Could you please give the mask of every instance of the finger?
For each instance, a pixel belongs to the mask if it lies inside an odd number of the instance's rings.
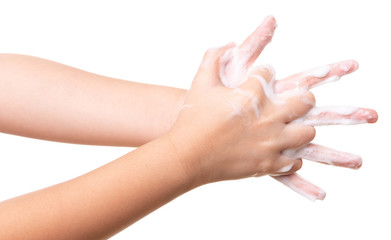
[[[377,121],[378,117],[377,112],[374,110],[370,109],[353,107],[349,106],[325,106],[323,107],[315,107],[309,111],[306,115],[300,118],[293,121],[293,123],[299,123],[307,125],[315,126],[330,125],[349,125],[365,123],[373,123]]]
[[[315,138],[316,132],[314,127],[298,124],[288,124],[285,128],[281,135],[279,145],[281,146],[282,150],[289,149],[297,149],[302,147],[306,145],[312,141]]]
[[[295,74],[282,80],[276,82],[274,90],[278,93],[281,93],[290,90],[300,89],[308,90],[325,83],[333,82],[339,80],[343,76],[351,73],[358,69],[358,63],[354,60],[348,60],[336,63],[327,65],[309,70],[301,73]]]
[[[203,85],[207,84],[210,85],[221,85],[220,74],[221,63],[220,59],[223,57],[226,52],[235,47],[235,43],[231,43],[219,48],[211,48],[206,51],[196,76],[195,79],[196,81],[192,83]]]
[[[324,199],[326,195],[325,191],[313,184],[303,178],[296,173],[292,173],[294,174],[279,176],[272,176],[273,178],[282,183],[293,190],[294,191],[312,201],[318,200],[322,200]]]
[[[302,159],[298,158],[292,158],[282,155],[281,155],[278,160],[279,165],[277,169],[270,175],[274,176],[283,175],[288,175],[293,173],[301,169],[302,165]]]
[[[268,64],[263,64],[265,65],[261,65],[254,67],[252,67],[249,72],[249,77],[255,77],[259,76],[263,77],[266,81],[268,83],[273,82],[275,79],[275,71],[274,67]]]
[[[265,97],[263,93],[262,87],[260,83],[253,79],[249,81],[248,85],[253,87],[248,90],[244,90],[240,88],[236,88],[231,91],[230,95],[231,99],[235,99],[242,103],[240,104],[236,104],[232,102],[229,103],[231,104],[234,114],[235,115],[241,115],[241,113],[245,112],[249,113],[247,107],[244,107],[244,105],[250,104],[251,112],[255,114],[255,116],[259,119],[261,115],[261,99],[265,99]],[[238,101],[233,101],[236,102]]]
[[[227,87],[231,88],[235,88],[237,87],[247,80],[248,74],[248,70],[267,44],[271,39],[273,34],[276,27],[276,23],[274,17],[267,17],[259,27],[237,48],[231,49],[222,57],[220,73],[221,82]]]
[[[273,103],[279,105],[279,110],[274,112],[274,116],[279,119],[287,123],[303,116],[309,112],[315,104],[315,99],[314,95],[310,92],[301,92],[303,93],[286,98],[280,98],[272,99]]]
[[[252,83],[253,84],[261,84],[263,92],[259,95],[262,95],[261,100],[265,97],[269,99],[274,99],[275,97],[273,90],[273,82],[275,78],[275,72],[274,68],[270,65],[263,65],[252,69],[249,74],[248,80],[242,84],[241,88],[244,89],[253,89]]]
[[[258,89],[262,90],[262,93],[257,94],[268,97],[269,97],[273,94],[271,85],[269,84],[275,77],[275,72],[273,68],[271,66],[267,65],[263,65],[258,67],[252,71],[252,72],[246,81],[239,86],[239,89],[250,92],[254,91],[254,89]]]
[[[284,154],[290,157],[307,159],[313,161],[330,165],[356,169],[360,168],[362,165],[362,159],[360,156],[353,154],[339,151],[332,149],[319,145],[311,143],[301,148],[296,150],[292,150],[284,151]]]
[[[277,26],[275,18],[272,16],[267,16],[259,27],[249,36],[246,39],[239,47],[238,50],[240,56],[245,59],[246,65],[249,68],[254,62],[263,50],[267,44],[271,41],[272,37]]]

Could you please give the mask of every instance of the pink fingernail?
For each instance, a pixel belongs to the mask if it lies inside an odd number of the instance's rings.
[[[347,60],[337,63],[337,64],[341,70],[342,70],[344,74],[348,74],[353,72],[358,69],[359,66],[357,61],[353,60]]]
[[[369,123],[375,123],[378,119],[378,115],[376,111],[371,109],[361,108],[359,109],[351,116],[358,120],[365,120]]]

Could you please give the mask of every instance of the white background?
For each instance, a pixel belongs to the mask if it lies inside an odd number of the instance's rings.
[[[42,57],[103,75],[136,81],[187,88],[190,84],[206,48],[222,45],[232,41],[240,42],[255,29],[265,16],[273,13],[279,25],[272,42],[260,57],[258,63],[269,63],[275,66],[278,78],[309,68],[341,60],[354,58],[360,62],[360,69],[350,76],[345,77],[339,82],[314,90],[319,105],[343,104],[374,108],[379,112],[379,122],[373,125],[322,127],[318,129],[315,142],[341,150],[360,154],[364,160],[363,167],[357,171],[305,162],[301,174],[326,190],[328,194],[323,202],[310,202],[268,177],[216,183],[202,187],[184,195],[146,217],[113,238],[118,239],[379,239],[390,239],[391,207],[390,181],[391,158],[389,152],[390,116],[390,75],[391,35],[390,31],[391,15],[386,1],[276,1],[120,1],[0,1],[0,52],[20,53]],[[79,176],[132,150],[128,148],[85,146],[50,142],[0,134],[0,200],[26,193]]]

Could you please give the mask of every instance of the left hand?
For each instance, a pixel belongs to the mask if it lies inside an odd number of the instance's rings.
[[[227,86],[234,88],[240,85],[243,78],[249,74],[254,74],[252,71],[252,65],[267,44],[271,41],[276,25],[274,17],[268,16],[263,22],[244,42],[230,53],[226,55],[228,62],[221,73],[223,83]],[[358,63],[353,60],[348,60],[299,73],[278,81],[272,81],[268,84],[269,88],[269,95],[276,97],[298,91],[307,91],[321,84],[338,80],[343,76],[353,72],[358,69]],[[315,107],[305,116],[298,120],[293,121],[291,124],[302,124],[314,126],[325,125],[372,123],[376,122],[378,118],[377,112],[371,109],[346,107],[325,107],[319,108]],[[305,158],[314,161],[339,166],[351,168],[359,168],[362,162],[359,156],[347,153],[341,152],[314,144],[313,144],[288,152],[291,157]],[[305,180],[295,173],[290,175],[273,177],[299,193],[312,200],[321,199],[325,198],[325,192],[309,182]],[[244,71],[238,71],[238,69],[247,69]]]

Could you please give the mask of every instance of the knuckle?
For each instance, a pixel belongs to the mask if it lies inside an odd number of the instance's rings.
[[[306,102],[313,107],[314,106],[316,105],[316,99],[313,93],[312,92],[308,92],[307,95]]]
[[[254,80],[254,86],[255,84],[253,91],[254,95],[258,97],[262,97],[264,92],[264,90],[263,86],[258,80]]]
[[[262,117],[259,122],[259,124],[258,124],[261,129],[268,129],[272,131],[276,131],[279,132],[283,130],[281,130],[284,126],[280,124],[278,119],[278,115],[276,114],[270,113],[272,114],[266,114],[262,115]],[[270,147],[272,147],[274,144],[275,146],[275,141],[271,141],[271,138],[269,142],[271,142],[272,143]]]
[[[266,80],[268,82],[273,81],[275,77],[275,71],[274,67],[268,64],[264,65],[263,66],[263,76]]]
[[[275,72],[275,70],[273,66],[269,64],[265,64],[253,68],[252,73],[255,75],[261,76],[267,80],[269,82],[270,80],[274,80]]]
[[[262,88],[257,87],[258,85],[253,86],[255,85],[251,82],[246,83],[248,84],[246,88],[245,86],[244,89],[239,88],[235,89],[235,93],[237,93],[241,98],[241,100],[244,105],[248,105],[254,107],[259,107],[261,98],[260,95],[262,92]],[[250,81],[251,81],[251,79],[247,80]]]
[[[298,134],[294,135],[293,139],[292,139],[294,143],[293,146],[295,148],[301,147],[303,144],[307,143],[307,139],[305,135],[304,137],[303,134]]]
[[[309,131],[308,129],[309,134],[308,132],[309,136],[307,137],[309,137],[309,141],[311,141],[315,138],[316,134],[316,130],[315,127],[311,126],[309,126]]]
[[[297,148],[309,143],[310,142],[315,138],[316,132],[315,128],[311,126],[298,126],[298,127],[289,137],[289,141],[291,145],[292,148]]]
[[[303,164],[303,162],[301,158],[297,159],[296,158],[294,165],[292,169],[292,172],[295,172],[301,169]]]
[[[257,172],[260,173],[266,173],[271,172],[271,170],[273,167],[272,161],[268,160],[261,160],[258,164],[257,168]]]
[[[259,96],[263,91],[263,87],[259,79],[259,76],[255,76],[253,75],[248,78],[246,82],[248,87],[248,90],[255,94],[255,95]]]
[[[260,66],[256,67],[251,70],[250,75],[256,77],[261,77],[265,79],[268,82],[273,76],[274,75],[272,70],[269,68],[262,65],[263,66]]]
[[[300,146],[301,146],[310,142],[314,139],[316,135],[316,131],[314,127],[312,126],[306,126],[301,133],[301,134],[296,135],[297,137],[299,147]]]
[[[303,140],[300,142],[307,143],[311,141],[315,138],[316,134],[316,129],[312,126],[305,126],[304,129],[302,129],[300,134],[298,134],[298,138]]]

